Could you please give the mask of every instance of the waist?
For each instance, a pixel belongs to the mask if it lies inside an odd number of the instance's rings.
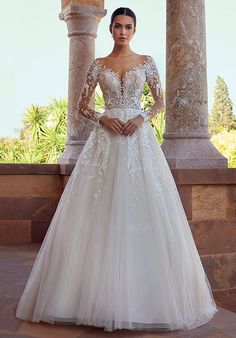
[[[117,117],[124,121],[124,122],[132,118],[134,118],[141,113],[141,109],[125,107],[117,107],[107,108],[106,106],[104,113],[104,115],[106,115],[109,117]]]
[[[105,107],[104,113],[109,112],[115,112],[113,111],[122,112],[124,111],[129,112],[141,112],[141,107],[139,108],[122,107]]]

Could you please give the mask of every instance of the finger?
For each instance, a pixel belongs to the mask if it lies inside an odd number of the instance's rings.
[[[120,134],[120,132],[116,127],[112,127],[113,132],[116,134]]]
[[[120,124],[124,125],[126,123],[124,122],[118,118],[114,118],[114,121],[119,123]]]
[[[126,129],[125,132],[125,133],[129,134],[135,127],[136,129],[136,125],[132,124],[134,123],[129,123],[129,124]]]
[[[119,132],[121,132],[123,128],[123,126],[119,121],[115,121],[114,124],[115,126],[116,124],[116,126],[119,130]]]
[[[120,134],[121,133],[121,129],[123,129],[118,125],[114,124],[113,127],[114,131],[115,130],[117,134]]]
[[[130,136],[131,134],[132,136],[135,132],[137,128],[134,128],[131,132]]]
[[[128,126],[124,132],[122,132],[126,135],[127,135],[131,132],[132,128],[132,126]]]
[[[134,132],[136,130],[133,128],[131,128],[129,132],[130,137]]]
[[[139,128],[135,125],[133,125],[131,129],[129,134],[131,135],[135,133],[134,132]]]
[[[113,124],[110,124],[108,127],[108,128],[113,134],[117,134],[118,132],[116,128]]]
[[[118,118],[118,121],[123,127],[126,123],[119,119]]]
[[[123,128],[123,133],[126,132],[127,128],[129,128],[130,125],[129,121],[128,121]]]

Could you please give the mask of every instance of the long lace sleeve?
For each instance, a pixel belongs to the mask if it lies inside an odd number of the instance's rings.
[[[165,101],[161,84],[158,70],[154,60],[150,55],[146,63],[146,79],[152,94],[154,100],[154,104],[153,105],[150,109],[145,111],[140,114],[144,119],[144,121],[147,121],[151,119],[159,112],[165,109]]]
[[[99,68],[98,61],[96,58],[91,64],[88,70],[86,75],[85,82],[78,100],[77,107],[78,113],[96,123],[99,123],[99,119],[104,115],[102,113],[98,112],[91,108],[90,103],[91,105],[91,99],[98,82]]]

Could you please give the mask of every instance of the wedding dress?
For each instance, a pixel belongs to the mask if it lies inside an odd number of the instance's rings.
[[[212,294],[210,285],[204,270],[187,221],[175,183],[149,120],[156,114],[155,108],[142,113],[145,120],[132,136],[127,136],[114,134],[98,122],[103,114],[90,109],[89,101],[98,82],[102,90],[105,102],[105,114],[110,117],[117,117],[125,122],[141,113],[140,99],[147,80],[156,104],[163,105],[164,100],[157,67],[152,57],[147,56],[144,62],[129,69],[121,80],[119,73],[101,63],[100,58],[93,61],[88,71],[85,84],[78,105],[80,114],[95,122],[94,126],[80,155],[59,202],[58,206],[37,256],[26,286],[18,305],[16,317],[35,322],[68,323],[103,327],[106,332],[124,328],[132,330],[163,330],[192,329],[209,321],[218,310]]]

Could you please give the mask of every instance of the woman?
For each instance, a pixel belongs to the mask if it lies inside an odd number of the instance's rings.
[[[96,59],[90,66],[78,104],[78,113],[96,123],[81,153],[60,200],[58,207],[40,249],[27,284],[18,306],[16,316],[20,318],[37,322],[42,321],[52,323],[59,322],[98,326],[107,331],[124,328],[132,330],[164,330],[191,329],[209,321],[218,310],[212,296],[210,285],[204,271],[171,173],[151,126],[148,121],[164,108],[164,100],[158,70],[152,57],[134,53],[129,46],[136,29],[136,16],[129,8],[119,8],[112,14],[110,28],[114,41],[114,48],[107,57]],[[103,92],[105,103],[105,111],[103,115],[88,106],[98,81]],[[146,80],[156,101],[149,111],[141,112],[140,99]]]

